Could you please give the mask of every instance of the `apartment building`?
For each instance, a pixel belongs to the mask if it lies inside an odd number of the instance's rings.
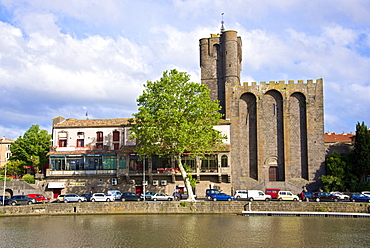
[[[55,198],[58,194],[69,192],[80,193],[91,192],[104,192],[111,189],[141,193],[145,185],[147,190],[166,192],[170,194],[175,190],[183,190],[185,187],[177,165],[172,157],[160,157],[155,154],[143,161],[135,151],[136,141],[131,139],[129,133],[130,128],[129,119],[93,119],[79,120],[72,118],[57,117],[53,119],[52,132],[52,145],[51,150],[48,154],[50,161],[46,174],[47,185],[46,190],[52,191]],[[199,180],[196,188],[204,190],[217,184],[219,188],[230,189],[230,181],[231,169],[229,165],[229,158],[230,142],[228,138],[224,144],[225,149],[221,151],[216,151],[201,158],[192,156],[192,154],[183,154],[183,162],[191,167],[193,177]],[[213,127],[229,137],[229,122],[223,121],[218,125]]]

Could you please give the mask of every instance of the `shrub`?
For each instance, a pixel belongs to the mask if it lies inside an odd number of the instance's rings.
[[[0,182],[3,182],[4,180],[4,175],[0,175]],[[6,177],[6,181],[10,181],[13,179],[10,177]]]
[[[30,184],[34,184],[35,183],[35,179],[33,175],[27,174],[23,176],[22,179],[24,181]]]

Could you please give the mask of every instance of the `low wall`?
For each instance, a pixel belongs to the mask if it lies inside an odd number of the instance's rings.
[[[260,211],[291,211],[314,212],[334,212],[357,213],[370,213],[370,203],[364,203],[340,202],[336,203],[330,202],[280,202],[276,201],[268,202],[259,202],[255,201],[250,203],[246,201],[222,202],[201,201],[194,203],[181,201],[165,202],[104,202],[62,203],[38,204],[22,206],[0,206],[0,216],[41,215],[100,214],[190,214],[241,214],[243,210]]]

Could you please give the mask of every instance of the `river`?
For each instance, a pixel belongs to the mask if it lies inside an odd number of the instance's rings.
[[[295,217],[277,216],[272,217],[264,216],[218,215],[213,214],[205,215],[198,214],[194,215],[188,214],[180,215],[159,214],[155,215],[95,215],[61,216],[4,217],[0,217],[0,247],[163,247],[295,247],[370,247],[370,218]]]

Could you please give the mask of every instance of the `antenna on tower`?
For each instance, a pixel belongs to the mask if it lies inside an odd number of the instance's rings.
[[[222,18],[221,25],[222,23],[221,28],[221,33],[225,30],[224,25],[223,17],[224,13],[220,14],[222,15]]]

